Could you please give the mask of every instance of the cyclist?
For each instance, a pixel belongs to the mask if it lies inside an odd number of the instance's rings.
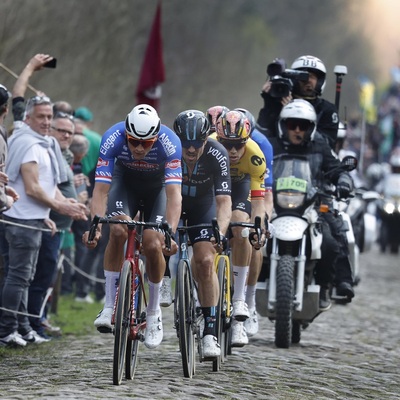
[[[173,129],[180,139],[182,146],[182,173],[183,177],[182,192],[183,203],[182,207],[188,226],[211,222],[212,218],[217,217],[220,232],[224,235],[228,228],[231,216],[231,191],[230,174],[228,153],[224,147],[214,139],[208,139],[210,125],[207,118],[203,112],[196,110],[187,110],[180,113],[174,121]],[[212,229],[197,228],[189,230],[188,234],[193,248],[193,255],[192,266],[194,278],[198,283],[198,296],[205,322],[202,340],[203,344],[203,355],[205,359],[211,359],[220,356],[220,347],[217,341],[216,309],[219,297],[219,286],[218,279],[214,266],[214,260],[216,251],[211,241]]]
[[[161,223],[164,218],[171,224],[173,234],[178,226],[181,209],[181,183],[182,179],[181,168],[181,146],[179,140],[172,130],[161,124],[159,116],[154,108],[146,104],[139,104],[129,113],[124,121],[119,122],[108,129],[103,136],[96,171],[91,210],[91,216],[98,215],[103,216],[107,211],[107,216],[119,219],[132,219],[137,214],[140,202],[144,204],[144,220]],[[145,336],[145,345],[149,348],[155,348],[162,342],[163,330],[159,300],[159,290],[165,269],[165,256],[169,256],[177,252],[177,244],[173,241],[170,250],[165,248],[163,235],[156,230],[146,229],[143,234],[143,252],[146,257],[146,267],[149,289],[149,301],[147,307],[147,318]],[[104,308],[99,314],[94,324],[100,332],[111,332],[111,320],[119,276],[119,271],[124,259],[123,249],[127,236],[127,227],[115,224],[110,226],[109,240],[104,254],[105,286],[106,298]],[[83,241],[87,247],[94,248],[101,236],[101,226],[92,242],[88,243],[88,232],[83,233]]]
[[[273,151],[272,146],[266,136],[256,129],[256,124],[255,119],[252,113],[246,109],[242,108],[235,108],[234,110],[242,112],[248,120],[250,124],[250,137],[258,144],[264,155],[267,166],[264,182],[265,186],[265,209],[267,217],[271,218],[273,207],[272,185],[273,181],[272,169],[273,157]],[[253,336],[258,332],[258,317],[256,309],[256,289],[257,281],[261,271],[263,259],[262,252],[258,251],[253,248],[251,258],[248,278],[246,288],[246,304],[248,305],[249,313],[249,317],[245,322],[246,333],[248,337]]]
[[[265,191],[264,178],[266,170],[266,163],[264,155],[257,144],[250,137],[250,124],[247,118],[239,111],[228,111],[219,116],[216,122],[216,132],[217,140],[227,149],[230,161],[230,169],[232,185],[232,222],[247,222],[250,218],[252,222],[258,215],[263,221],[265,214],[265,204],[264,199]],[[246,237],[242,237],[242,228],[233,228],[232,249],[232,268],[234,276],[234,291],[232,299],[233,307],[232,346],[241,347],[248,343],[248,339],[243,322],[249,317],[249,311],[245,299],[245,290],[251,255],[251,246]],[[262,242],[266,239],[263,234]]]
[[[224,113],[230,111],[227,107],[218,105],[211,107],[207,109],[206,114],[206,116],[210,124],[210,134],[216,132],[216,122],[219,116]]]

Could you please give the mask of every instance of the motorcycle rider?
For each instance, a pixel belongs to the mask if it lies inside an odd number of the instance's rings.
[[[308,55],[304,55],[297,58],[291,65],[291,69],[295,70],[308,72],[309,76],[307,81],[295,80],[292,91],[287,97],[282,98],[272,97],[270,93],[271,85],[270,79],[264,84],[261,95],[264,100],[264,107],[260,110],[257,125],[258,129],[268,137],[278,136],[276,121],[277,123],[281,109],[293,99],[303,99],[310,103],[314,108],[317,116],[317,130],[329,144],[334,153],[336,150],[336,145],[339,123],[339,119],[337,109],[335,105],[321,97],[326,84],[326,67],[320,59],[314,56]],[[349,300],[354,297],[353,282],[349,257],[349,252],[345,224],[339,213],[330,217],[328,222],[332,231],[337,238],[340,244],[339,248],[340,254],[337,259],[335,284],[337,295],[345,297]]]
[[[326,141],[316,129],[317,121],[316,112],[310,103],[302,99],[296,99],[284,106],[280,114],[277,126],[278,130],[278,136],[269,139],[273,147],[274,158],[282,154],[293,154],[307,156],[310,162],[312,177],[315,186],[321,187],[327,178],[335,185],[340,198],[347,198],[353,188],[352,177],[340,168],[340,161],[335,157]],[[332,229],[330,219],[335,218],[333,214],[329,213],[321,213],[321,225],[323,234],[322,249],[322,256],[316,268],[316,282],[321,286],[320,295],[320,311],[329,310],[331,304],[329,292],[332,284],[338,279],[335,267],[341,254],[338,233]],[[346,281],[351,281],[351,270],[349,270],[350,276],[339,276]]]

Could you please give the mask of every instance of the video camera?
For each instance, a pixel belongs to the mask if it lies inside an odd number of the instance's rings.
[[[296,81],[301,81],[306,82],[309,78],[309,73],[305,71],[302,71],[290,69],[286,69],[286,63],[284,59],[275,58],[274,61],[267,66],[267,73],[271,82],[271,88],[269,93],[273,97],[280,98],[287,97],[293,89],[294,85]]]

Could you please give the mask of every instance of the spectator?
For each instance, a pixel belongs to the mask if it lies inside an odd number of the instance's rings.
[[[88,150],[89,144],[88,140],[81,134],[75,134],[69,149],[73,156],[71,168],[74,175],[74,184],[77,194],[77,198],[80,203],[87,205],[88,201],[88,196],[86,180],[87,178],[81,172],[82,169],[81,162]],[[72,262],[76,263],[78,261],[74,254],[75,252],[75,246],[81,243],[75,243],[74,233],[72,229],[71,229],[65,233],[62,250],[63,253],[69,260],[63,262],[63,272],[61,282],[61,294],[69,294],[73,292],[73,277],[74,271],[70,264]],[[86,252],[86,248],[82,250]]]
[[[18,195],[11,187],[7,185],[8,181],[8,177],[4,172],[7,155],[7,132],[4,125],[5,119],[8,113],[8,102],[11,96],[7,88],[0,84],[0,210],[3,211],[11,207],[16,200],[18,200]],[[6,265],[8,261],[8,257],[7,255],[8,249],[4,235],[4,224],[0,223],[0,307],[1,305],[1,296],[4,279],[6,272]],[[6,260],[2,257],[6,256]]]
[[[56,224],[49,218],[50,209],[77,219],[86,219],[85,208],[74,199],[68,199],[63,196],[57,187],[58,183],[65,181],[67,177],[61,150],[56,140],[48,136],[52,121],[52,104],[50,98],[37,96],[29,99],[26,105],[24,121],[19,123],[9,141],[9,162],[6,167],[6,171],[9,176],[10,182],[14,184],[21,197],[14,207],[3,214],[6,221],[5,234],[9,247],[9,266],[4,285],[2,298],[4,307],[8,311],[3,311],[0,322],[0,342],[4,345],[26,346],[27,342],[42,343],[46,341],[33,330],[26,315],[27,311],[28,288],[35,272],[36,262],[40,248],[43,228],[48,227],[54,234],[56,230]],[[39,55],[34,59],[36,67],[29,67],[32,71],[38,69],[49,56]],[[21,97],[20,91],[22,82],[18,79],[13,92],[16,96]],[[31,63],[32,59],[21,75],[23,82],[27,87],[27,78],[30,74],[24,72]],[[21,107],[21,102],[13,97],[13,103],[17,109]]]
[[[76,122],[77,134],[81,133],[88,139],[89,143],[89,149],[87,154],[82,161],[83,173],[89,177],[92,189],[94,186],[94,175],[97,163],[99,152],[101,140],[101,135],[91,129],[93,122],[93,115],[89,109],[85,107],[80,107],[75,111],[74,116],[76,119],[75,124]]]
[[[36,266],[35,274],[29,288],[28,303],[28,312],[32,315],[40,315],[42,306],[48,289],[52,287],[55,281],[56,277],[61,244],[64,232],[69,230],[72,224],[72,218],[66,215],[63,215],[55,211],[50,211],[50,218],[56,223],[57,231],[54,235],[52,232],[43,232],[41,245]],[[69,114],[58,112],[54,116],[51,126],[50,133],[58,142],[63,156],[68,179],[58,185],[60,192],[67,198],[77,199],[77,194],[75,189],[73,172],[70,167],[73,160],[73,154],[68,150],[74,134],[74,128],[73,117]],[[45,319],[46,313],[38,317],[29,317],[31,327],[42,337],[47,338],[45,331],[45,327],[49,333],[55,329],[47,320],[46,326],[42,325],[42,320]]]
[[[68,114],[72,116],[73,116],[74,112],[74,111],[71,105],[67,101],[61,100],[56,102],[53,105],[53,112],[54,116],[57,112],[60,112]]]

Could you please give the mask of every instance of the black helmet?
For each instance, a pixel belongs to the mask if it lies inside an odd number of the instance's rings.
[[[176,118],[173,125],[173,128],[175,132],[181,140],[185,141],[202,140],[206,140],[209,134],[210,129],[210,125],[208,119],[202,111],[196,110],[187,110],[180,113]]]

